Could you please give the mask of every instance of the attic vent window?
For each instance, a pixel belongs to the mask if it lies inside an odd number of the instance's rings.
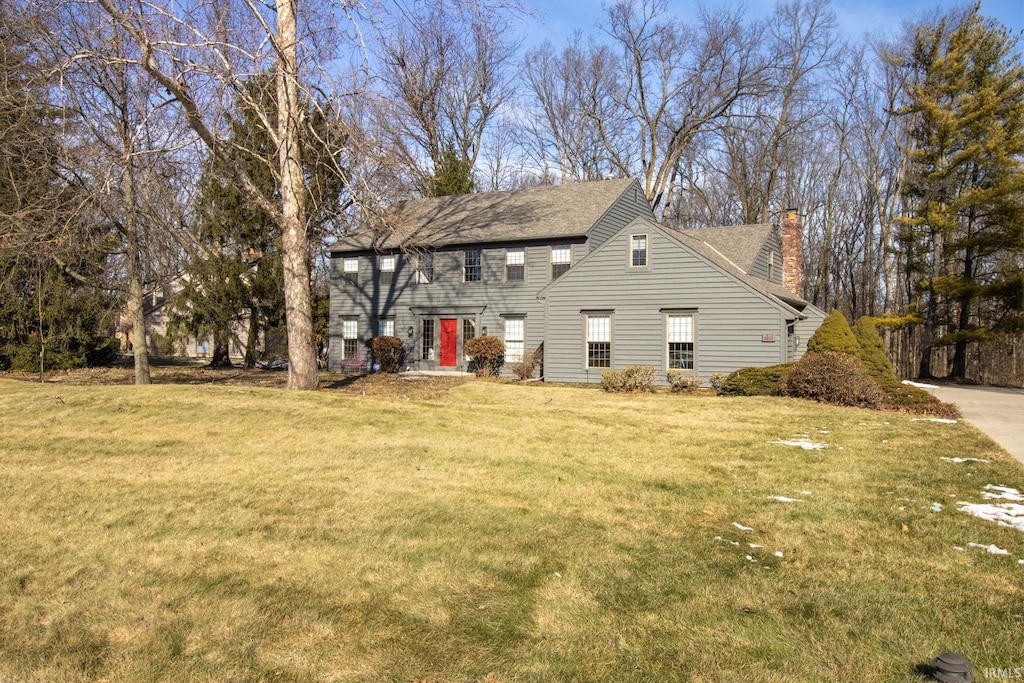
[[[571,247],[552,247],[551,252],[552,279],[556,279],[568,271],[571,265]]]
[[[631,260],[630,262],[632,267],[646,267],[648,263],[648,248],[647,243],[648,239],[646,234],[636,234],[630,236],[631,246]]]

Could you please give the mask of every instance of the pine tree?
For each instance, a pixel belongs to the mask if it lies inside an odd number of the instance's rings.
[[[965,378],[968,344],[992,340],[999,333],[1021,330],[1024,279],[1021,259],[1024,230],[1024,165],[1024,73],[1016,47],[1019,40],[996,22],[982,18],[978,4],[968,11],[945,15],[937,23],[918,26],[910,53],[902,62],[908,101],[903,113],[914,117],[912,153],[905,192],[914,212],[903,220],[900,239],[910,267],[919,273],[924,312],[924,328],[918,374],[922,377],[933,377],[932,352],[935,346],[954,345],[952,377]]]
[[[430,178],[426,194],[435,197],[467,194],[473,192],[475,188],[473,173],[472,162],[457,152],[452,144],[448,143],[443,149],[441,163],[435,168],[434,175]]]

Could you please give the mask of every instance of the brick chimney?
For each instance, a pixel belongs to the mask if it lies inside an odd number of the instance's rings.
[[[782,256],[783,284],[786,289],[792,293],[800,295],[802,288],[802,272],[803,252],[802,247],[803,233],[801,219],[795,208],[786,209],[786,214],[782,224]]]

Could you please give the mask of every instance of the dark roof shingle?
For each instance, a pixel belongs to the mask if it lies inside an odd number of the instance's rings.
[[[440,247],[448,245],[583,236],[635,181],[629,178],[551,186],[541,186],[509,191],[410,200],[398,203],[386,213],[386,229],[349,236],[338,241],[331,251],[343,251],[357,249],[391,249],[403,247]]]

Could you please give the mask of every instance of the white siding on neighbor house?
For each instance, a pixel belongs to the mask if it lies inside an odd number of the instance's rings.
[[[659,381],[664,381],[667,362],[665,312],[694,312],[694,373],[704,377],[716,372],[727,373],[743,367],[770,365],[787,361],[786,311],[699,257],[653,224],[639,223],[617,233],[545,292],[547,331],[545,342],[545,380],[564,382],[598,382],[602,371],[585,369],[585,317],[587,311],[612,311],[612,369],[620,369],[627,365],[651,365],[658,368]],[[643,269],[628,268],[629,235],[638,232],[647,232],[649,241],[649,268]],[[774,341],[764,342],[763,335],[771,335]]]

